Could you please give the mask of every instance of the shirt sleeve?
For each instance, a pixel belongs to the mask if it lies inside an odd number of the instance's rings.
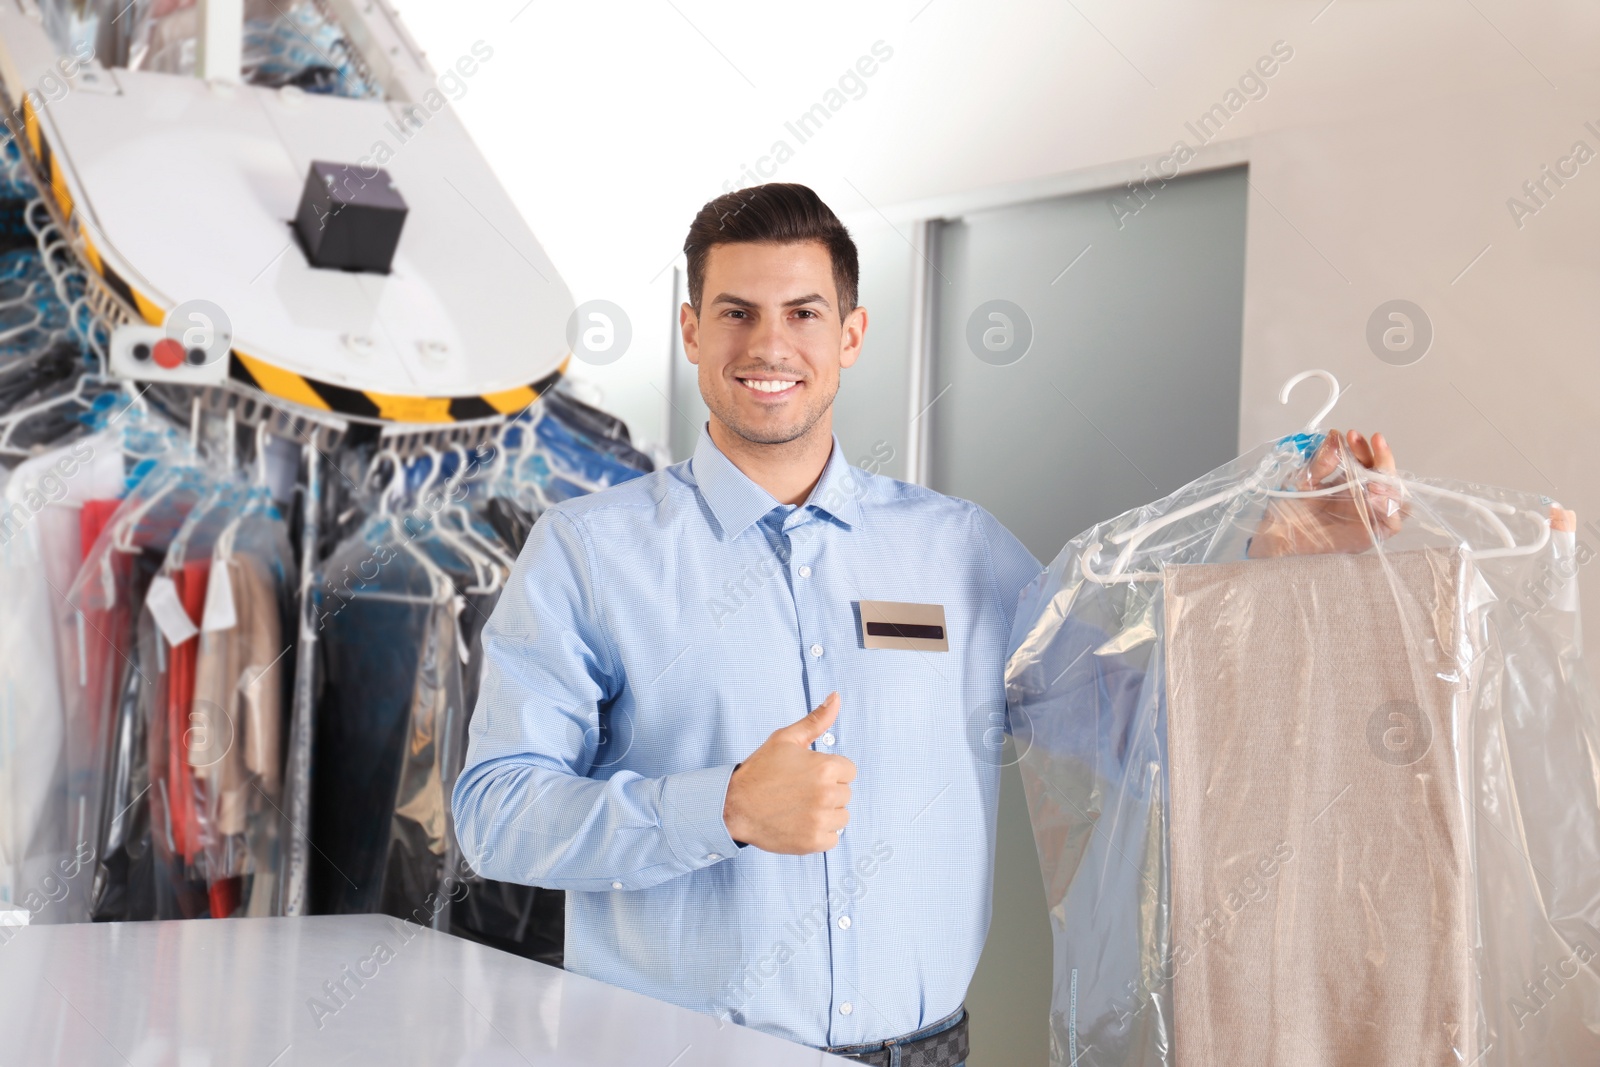
[[[603,748],[609,703],[626,681],[605,628],[594,584],[593,556],[583,529],[572,517],[553,509],[536,522],[483,634],[484,672],[471,724],[465,766],[453,790],[452,809],[463,854],[479,874],[502,881],[571,890],[643,889],[715,863],[740,851],[726,829],[722,812],[733,763],[650,778],[622,769],[602,778],[589,777]]]
[[[980,529],[987,548],[1004,617],[1007,633],[1012,629],[1020,595],[1045,569],[1020,541],[990,513],[979,505],[973,505],[978,515]]]

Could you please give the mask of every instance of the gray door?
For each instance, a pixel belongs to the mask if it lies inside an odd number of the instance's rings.
[[[975,214],[937,226],[934,262],[934,333],[927,418],[929,485],[986,506],[1045,564],[1072,537],[1096,522],[1156,498],[1234,457],[1237,451],[1247,180],[1242,167],[1172,180],[1142,203],[1104,190]],[[1039,867],[1017,770],[1010,766],[1003,776],[993,916],[987,946],[967,1001],[974,1022],[971,1067],[1042,1067],[1048,1062],[1047,1023],[1051,977],[1050,934]]]

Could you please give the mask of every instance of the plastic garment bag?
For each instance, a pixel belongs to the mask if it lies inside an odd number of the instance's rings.
[[[1008,702],[1054,933],[1052,1065],[1353,1065],[1600,1063],[1600,730],[1577,629],[1575,537],[1546,528],[1547,503],[1526,493],[1367,472],[1344,451],[1328,480],[1306,475],[1315,440],[1299,437],[1259,448],[1164,499],[1101,524],[1075,538],[1022,598],[1007,672]],[[1291,553],[1262,559],[1262,543],[1294,546]]]
[[[166,873],[158,884],[161,918],[277,914],[282,806],[285,620],[294,570],[286,529],[265,487],[226,478],[193,508],[171,543],[158,582],[169,582],[182,616],[173,616],[171,603],[146,612],[150,641],[160,641],[148,732],[154,843]]]
[[[80,563],[79,512],[85,501],[121,492],[124,467],[117,434],[101,433],[31,459],[13,471],[0,498],[0,612],[0,903],[26,906],[34,923],[60,922],[81,915],[89,878],[79,876],[93,847],[68,815],[66,782],[66,711],[62,679],[77,675],[79,646],[64,597]]]
[[[206,608],[199,635],[192,719],[211,727],[204,744],[190,746],[189,757],[198,784],[201,840],[206,855],[211,915],[280,915],[281,839],[287,832],[283,803],[285,732],[292,590],[296,589],[296,572],[285,524],[263,485],[252,489],[242,514],[222,530],[213,547]]]
[[[193,508],[213,490],[212,478],[176,449],[169,460],[144,460],[129,477],[136,481],[96,537],[65,599],[75,613],[80,667],[67,702],[68,806],[83,828],[78,835],[93,840],[96,868],[86,917],[119,920],[156,917],[149,816],[151,790],[159,783],[150,777],[147,726],[163,710],[161,682],[167,668],[164,645],[154,639],[153,618],[144,605],[173,540]]]
[[[415,535],[398,516],[382,510],[334,551],[322,567],[328,578],[316,591],[322,681],[314,732],[311,839],[315,847],[310,883],[315,913],[383,912],[434,927],[445,925],[456,859],[447,799],[462,757],[456,740],[462,713],[457,594],[447,576],[413,541]]]

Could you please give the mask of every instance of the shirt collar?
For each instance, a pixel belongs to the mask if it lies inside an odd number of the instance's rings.
[[[703,423],[691,464],[693,476],[725,535],[731,538],[741,534],[752,524],[780,505],[772,495],[742,472],[717,446]],[[861,520],[860,498],[865,490],[865,472],[854,470],[844,458],[839,439],[834,434],[828,462],[804,506],[812,507],[849,527],[858,526]]]

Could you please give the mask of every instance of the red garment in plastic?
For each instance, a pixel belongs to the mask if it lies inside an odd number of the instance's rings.
[[[198,640],[191,638],[170,650],[166,708],[168,727],[165,745],[167,758],[165,770],[171,807],[171,818],[175,857],[180,855],[186,867],[192,865],[203,847],[197,817],[196,786],[188,755]],[[202,618],[210,560],[187,561],[172,577],[185,613],[194,621]]]

